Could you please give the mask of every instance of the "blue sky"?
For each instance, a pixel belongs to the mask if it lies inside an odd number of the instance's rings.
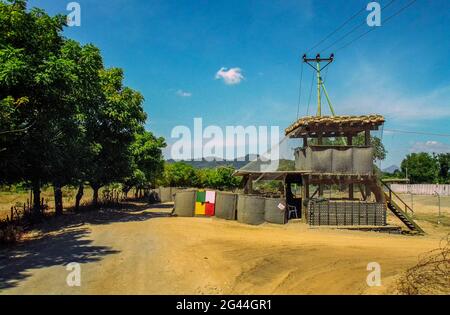
[[[216,0],[212,1],[194,0],[161,1],[133,0],[80,0],[82,26],[67,28],[65,35],[85,43],[93,43],[102,50],[106,66],[122,67],[125,71],[127,85],[140,91],[145,97],[145,109],[149,116],[148,129],[172,142],[170,136],[172,128],[177,125],[193,126],[193,117],[202,117],[205,125],[269,125],[278,125],[283,130],[296,119],[299,89],[300,59],[303,53],[366,5],[370,1],[254,0]],[[418,151],[450,152],[450,137],[436,136],[430,133],[450,134],[450,64],[448,60],[450,49],[450,2],[446,0],[420,0],[388,22],[349,46],[335,53],[336,59],[327,72],[326,84],[337,114],[361,114],[376,113],[385,115],[387,121],[382,138],[390,154],[381,167],[399,163],[407,153]],[[31,0],[28,5],[44,8],[51,14],[66,13],[66,5],[71,1]],[[229,69],[240,68],[242,77],[238,84],[228,84],[215,76],[221,68]],[[312,72],[305,66],[300,113],[306,115]],[[316,53],[355,26],[365,21],[368,13],[364,12],[328,41],[311,53]],[[412,0],[396,0],[382,12],[382,21],[410,2]],[[340,43],[322,54],[331,53],[369,28],[365,25]],[[391,130],[417,131],[431,134],[425,135],[398,133]],[[311,108],[315,107],[315,94],[312,94]],[[382,0],[381,7],[391,0]]]

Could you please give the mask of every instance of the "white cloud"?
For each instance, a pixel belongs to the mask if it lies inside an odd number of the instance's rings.
[[[428,140],[430,141],[422,142],[418,142],[414,143],[410,149],[410,152],[415,153],[421,152],[436,153],[449,153],[450,151],[450,145],[448,144],[432,140]]]
[[[225,84],[230,85],[234,85],[238,84],[243,80],[245,79],[240,68],[237,67],[228,69],[223,67],[216,73],[215,78],[216,80],[221,79],[223,80]]]
[[[179,96],[182,97],[191,97],[192,95],[192,93],[190,92],[185,91],[181,90],[179,90],[175,93]]]

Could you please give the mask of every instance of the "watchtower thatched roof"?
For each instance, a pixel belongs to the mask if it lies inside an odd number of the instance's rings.
[[[287,136],[294,138],[308,137],[315,138],[320,136],[325,137],[336,137],[350,135],[354,135],[367,130],[378,130],[379,127],[384,124],[385,120],[383,116],[379,115],[365,115],[361,116],[309,116],[301,118],[285,130]]]

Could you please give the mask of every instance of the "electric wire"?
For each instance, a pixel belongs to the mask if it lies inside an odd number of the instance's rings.
[[[367,21],[363,21],[361,24],[357,25],[350,30],[350,31],[346,33],[335,41],[323,49],[322,49],[320,53],[322,53],[327,50],[329,49],[341,41],[346,38],[351,34],[360,28],[365,25],[367,25]],[[383,7],[382,7],[381,11],[382,11],[387,8],[397,0],[391,0],[390,2]],[[371,28],[367,33],[375,29],[376,28]]]
[[[349,18],[342,24],[336,29],[327,35],[327,36],[317,43],[312,47],[305,52],[307,53],[311,51],[322,44],[324,42],[332,36],[339,31],[352,20],[364,11],[365,11],[365,8],[363,7],[357,12]]]
[[[359,36],[352,40],[351,41],[335,50],[336,52],[341,50],[347,47],[351,44],[355,42],[363,37],[369,33],[375,30],[377,28],[372,28],[367,31],[363,33]],[[383,24],[385,24],[390,20],[408,8],[418,0],[414,0],[387,18],[383,21]]]

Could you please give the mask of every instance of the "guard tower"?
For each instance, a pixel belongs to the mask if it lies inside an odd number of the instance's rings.
[[[257,194],[252,187],[254,180],[282,180],[284,189],[282,195],[289,207],[294,207],[298,210],[300,217],[313,226],[323,225],[342,226],[383,227],[387,226],[386,217],[388,207],[411,231],[423,232],[408,213],[413,210],[378,178],[374,166],[374,150],[370,132],[380,129],[386,121],[382,115],[346,116],[336,116],[320,72],[334,61],[333,53],[329,58],[322,58],[319,54],[314,58],[303,57],[303,62],[309,65],[317,74],[317,115],[300,118],[285,130],[286,138],[302,139],[302,146],[294,150],[295,167],[292,171],[280,170],[264,172],[244,167],[236,172],[235,176],[243,176],[244,194]],[[322,94],[325,95],[331,115],[322,117]],[[294,196],[291,189],[293,184],[301,187],[301,197]],[[340,194],[324,194],[324,187],[330,192],[334,186]]]
[[[373,164],[374,150],[372,146],[370,132],[379,129],[385,121],[381,115],[369,115],[367,116],[325,116],[303,117],[286,129],[286,137],[303,139],[303,146],[295,151],[295,169],[301,172],[303,190],[302,194],[304,215],[311,225],[361,225],[382,226],[386,225],[386,209],[384,193],[378,183]],[[324,186],[331,187],[334,185],[347,192],[346,196],[330,196],[324,199]],[[364,144],[354,144],[354,138],[360,134],[364,134]],[[357,200],[354,195],[355,188],[359,189],[360,196]],[[315,192],[310,188],[315,187]]]

